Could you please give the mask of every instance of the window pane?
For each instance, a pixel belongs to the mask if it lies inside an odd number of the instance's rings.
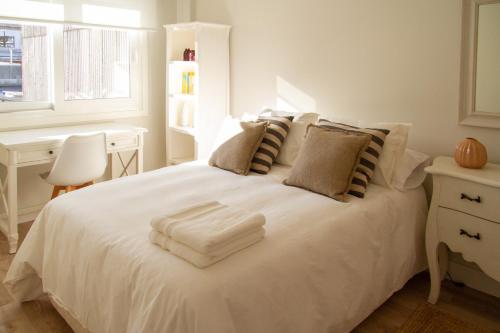
[[[47,27],[43,26],[33,26],[13,24],[4,22],[0,22],[0,100],[4,102],[9,101],[41,101],[45,102],[49,100],[49,53],[48,34]]]
[[[130,50],[128,33],[123,31],[83,28],[71,26],[64,26],[64,74],[65,100],[115,98],[130,98]]]

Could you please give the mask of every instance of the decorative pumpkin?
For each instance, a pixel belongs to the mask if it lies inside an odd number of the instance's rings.
[[[483,167],[487,162],[487,152],[485,146],[477,140],[473,138],[467,138],[457,144],[454,157],[456,162],[462,167],[467,168],[475,169],[479,169]]]

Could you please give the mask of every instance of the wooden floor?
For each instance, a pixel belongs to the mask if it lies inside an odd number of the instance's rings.
[[[9,332],[71,332],[70,328],[55,310],[47,299],[42,299],[35,301],[20,304],[12,300],[0,282],[0,333]],[[405,287],[394,295],[353,331],[363,333],[395,332],[409,317],[419,304],[425,302],[429,286],[427,273],[422,273],[410,280]],[[441,296],[438,304],[439,308],[483,328],[496,332],[500,332],[500,299],[478,292],[469,288],[460,288],[456,287],[448,281],[444,281]],[[13,257],[7,254],[7,242],[4,236],[0,234],[0,281],[3,280]],[[23,238],[30,226],[29,222],[21,225],[21,238]]]

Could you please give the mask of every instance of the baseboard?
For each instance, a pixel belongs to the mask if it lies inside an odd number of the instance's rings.
[[[500,298],[500,282],[495,280],[483,273],[477,265],[464,261],[460,255],[452,254],[450,257],[448,270],[454,281],[463,282],[466,286]]]

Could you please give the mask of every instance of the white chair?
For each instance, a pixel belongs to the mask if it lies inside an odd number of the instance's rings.
[[[107,158],[105,136],[104,132],[93,135],[77,135],[68,137],[63,144],[60,154],[58,155],[50,172],[41,175],[48,183],[54,186],[52,194],[52,199],[58,196],[61,190],[68,192],[93,184],[95,179],[99,178],[104,174],[107,164]]]

